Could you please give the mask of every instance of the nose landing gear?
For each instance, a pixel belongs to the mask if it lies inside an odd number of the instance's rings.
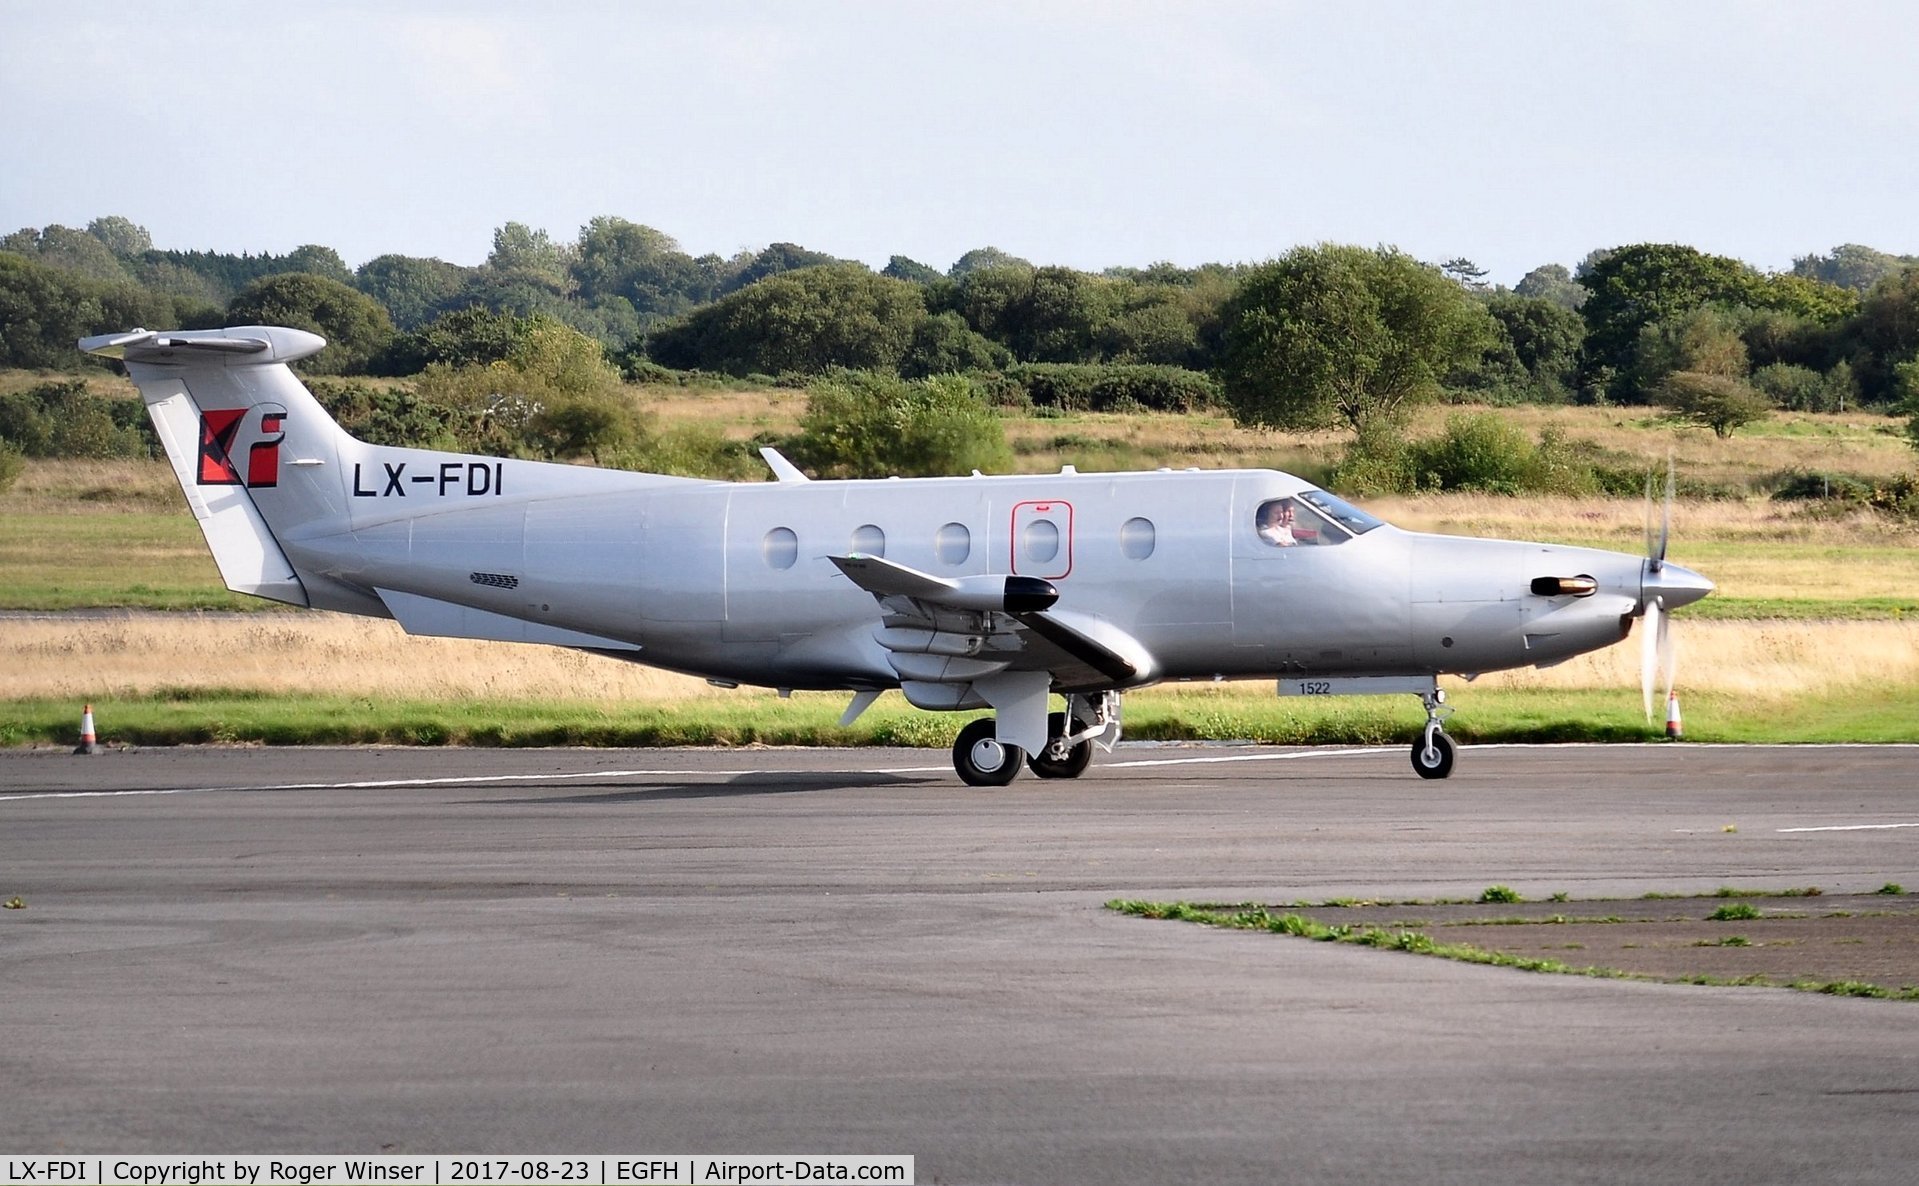
[[[1453,710],[1445,704],[1445,692],[1435,687],[1430,691],[1421,693],[1421,700],[1427,712],[1427,720],[1421,735],[1414,740],[1411,749],[1411,759],[1414,770],[1421,777],[1427,779],[1443,779],[1449,777],[1454,763],[1455,745],[1443,730],[1444,719],[1452,714]]]

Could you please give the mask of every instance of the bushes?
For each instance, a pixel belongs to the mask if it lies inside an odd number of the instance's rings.
[[[1406,441],[1391,427],[1360,434],[1335,471],[1334,481],[1341,489],[1360,494],[1407,493],[1418,491],[1475,491],[1507,495],[1523,493],[1590,494],[1607,485],[1591,463],[1580,456],[1581,449],[1554,430],[1546,430],[1537,442],[1493,413],[1452,415],[1440,436]]]
[[[1012,458],[998,417],[971,381],[952,374],[914,382],[866,373],[846,372],[813,386],[799,436],[787,444],[793,460],[821,477],[836,478],[962,474],[974,469],[989,472],[1010,470]]]
[[[0,441],[0,494],[6,493],[16,482],[24,470],[25,464],[21,451],[10,443]]]
[[[1218,383],[1208,375],[1178,367],[1162,365],[1097,364],[1036,364],[1015,365],[1005,372],[1006,383],[1023,391],[1033,406],[1075,411],[1134,411],[1143,410],[1187,412],[1219,405],[1222,397]]]
[[[82,380],[45,383],[21,392],[0,396],[0,440],[25,457],[95,459],[154,456],[159,448],[143,405],[138,399],[119,399],[92,394]]]

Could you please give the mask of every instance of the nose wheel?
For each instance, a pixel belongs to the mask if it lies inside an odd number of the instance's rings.
[[[1443,779],[1449,777],[1454,765],[1455,745],[1443,730],[1443,720],[1453,712],[1445,703],[1445,693],[1435,688],[1432,692],[1422,694],[1421,699],[1427,713],[1427,720],[1420,736],[1411,745],[1411,759],[1414,770],[1421,777],[1427,779]]]

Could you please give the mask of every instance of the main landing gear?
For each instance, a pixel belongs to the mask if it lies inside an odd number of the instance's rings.
[[[1456,746],[1443,731],[1443,720],[1452,714],[1452,709],[1446,705],[1444,691],[1435,688],[1420,695],[1427,714],[1427,721],[1421,734],[1412,742],[1411,757],[1413,768],[1420,777],[1427,779],[1445,779],[1452,773]]]
[[[1079,777],[1090,765],[1095,743],[1110,751],[1120,732],[1118,693],[1108,692],[1092,695],[1068,694],[1066,711],[1048,714],[1046,747],[1029,756],[1018,746],[999,740],[996,720],[987,717],[969,723],[961,730],[952,750],[955,770],[968,786],[1007,786],[1018,773],[1022,761],[1041,779],[1070,779]]]

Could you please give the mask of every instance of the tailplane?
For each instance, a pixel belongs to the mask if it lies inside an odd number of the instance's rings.
[[[205,331],[154,332],[142,330],[82,339],[78,347],[90,353],[121,359],[142,397],[188,502],[205,535],[228,589],[302,606],[313,602],[275,536],[289,532],[338,530],[346,524],[340,474],[342,443],[351,441],[286,365],[321,350],[326,341],[318,335],[289,328],[252,326]]]

